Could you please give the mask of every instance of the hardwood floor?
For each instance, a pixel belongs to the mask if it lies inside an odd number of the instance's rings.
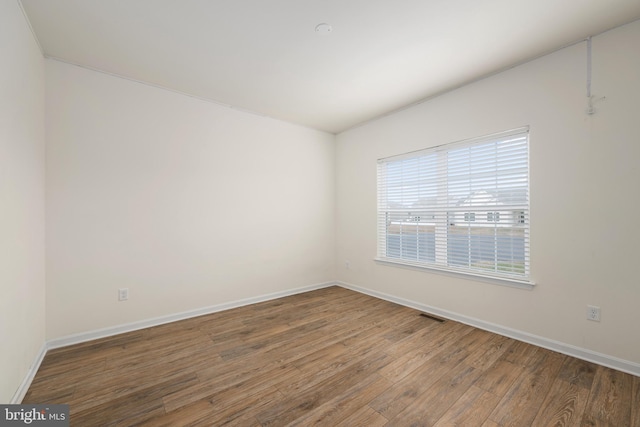
[[[640,427],[640,378],[451,321],[441,322],[420,315],[418,311],[337,287],[332,287],[50,351],[45,358],[25,398],[23,403],[69,403],[72,426],[142,425],[147,426],[225,425],[244,426],[465,426],[583,426]]]

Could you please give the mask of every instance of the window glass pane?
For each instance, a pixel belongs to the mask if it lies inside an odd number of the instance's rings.
[[[444,146],[379,161],[378,172],[378,226],[379,256],[431,266],[503,276],[528,276],[528,213],[529,209],[528,182],[528,133],[525,129]]]

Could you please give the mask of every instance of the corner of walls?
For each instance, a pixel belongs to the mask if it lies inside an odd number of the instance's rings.
[[[2,344],[0,355],[0,402],[20,403],[27,380],[37,369],[45,338],[45,234],[44,230],[45,218],[45,176],[44,59],[18,1],[1,1],[0,6],[0,39],[5,41],[0,46],[0,55],[3,59],[3,71],[0,75],[0,89],[3,95],[0,99],[0,169],[2,176],[0,180],[0,236],[0,252],[3,267],[0,271],[0,340]]]
[[[14,394],[13,398],[8,402],[11,404],[20,404],[23,400],[27,393],[30,386],[34,379],[41,364],[44,359],[49,348],[48,344],[45,341],[41,346],[39,351],[36,355],[32,363],[22,381]]]
[[[364,289],[478,321],[485,325],[497,325],[505,331],[511,330],[547,346],[557,343],[568,352],[585,355],[636,373],[640,357],[640,341],[629,338],[637,335],[634,326],[640,322],[640,313],[635,305],[640,298],[636,269],[630,260],[637,251],[640,229],[630,225],[628,213],[640,209],[636,183],[640,181],[640,170],[637,166],[640,150],[637,140],[637,107],[640,96],[640,57],[636,54],[640,39],[640,20],[593,37],[592,92],[600,101],[595,105],[596,113],[588,116],[585,86],[587,59],[586,43],[579,43],[338,135],[337,185],[337,279]],[[531,273],[536,285],[531,292],[424,272],[376,265],[376,159],[518,127],[530,126]],[[587,305],[601,306],[602,322],[587,321],[585,314]],[[341,263],[350,260],[350,269]]]
[[[335,135],[244,112],[160,88],[50,59],[46,63],[47,91],[47,213],[46,217],[47,301],[47,340],[53,340],[71,335],[138,322],[333,280],[335,276],[334,249]],[[119,288],[129,288],[129,299],[120,303],[116,296]]]

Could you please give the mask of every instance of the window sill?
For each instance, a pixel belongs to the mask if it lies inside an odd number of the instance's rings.
[[[468,272],[464,272],[442,268],[421,265],[405,261],[401,261],[393,259],[383,258],[375,258],[374,261],[379,264],[422,271],[426,271],[469,280],[480,281],[493,284],[528,290],[532,290],[536,284],[532,281],[516,279],[491,276]]]

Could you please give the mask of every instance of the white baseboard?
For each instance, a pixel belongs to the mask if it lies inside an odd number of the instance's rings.
[[[53,349],[159,325],[231,309],[333,286],[338,286],[445,318],[457,321],[472,326],[574,357],[634,375],[640,377],[640,364],[574,346],[463,315],[365,288],[341,281],[331,281],[230,302],[160,317],[72,335],[51,340],[44,343],[23,381],[11,400],[12,405],[21,403],[29,388],[48,350]]]
[[[51,340],[47,342],[47,349],[51,349],[58,348],[124,333],[147,328],[190,318],[222,311],[293,295],[336,285],[336,282],[332,281],[263,295],[229,302],[173,314],[120,325],[71,335]]]
[[[556,341],[510,328],[434,307],[384,293],[372,290],[337,280],[337,285],[348,289],[415,309],[444,318],[456,321],[491,332],[531,344],[554,351],[627,373],[640,377],[640,364],[564,343]]]
[[[47,344],[43,343],[41,347],[39,352],[33,362],[21,384],[15,393],[10,402],[10,404],[20,404],[24,398],[39,368],[46,354],[47,350]]]
[[[141,321],[76,334],[51,340],[43,344],[27,374],[11,400],[11,404],[18,404],[22,402],[48,350],[89,341],[119,334],[204,315],[288,296],[337,285],[332,281],[273,293],[197,309]]]

